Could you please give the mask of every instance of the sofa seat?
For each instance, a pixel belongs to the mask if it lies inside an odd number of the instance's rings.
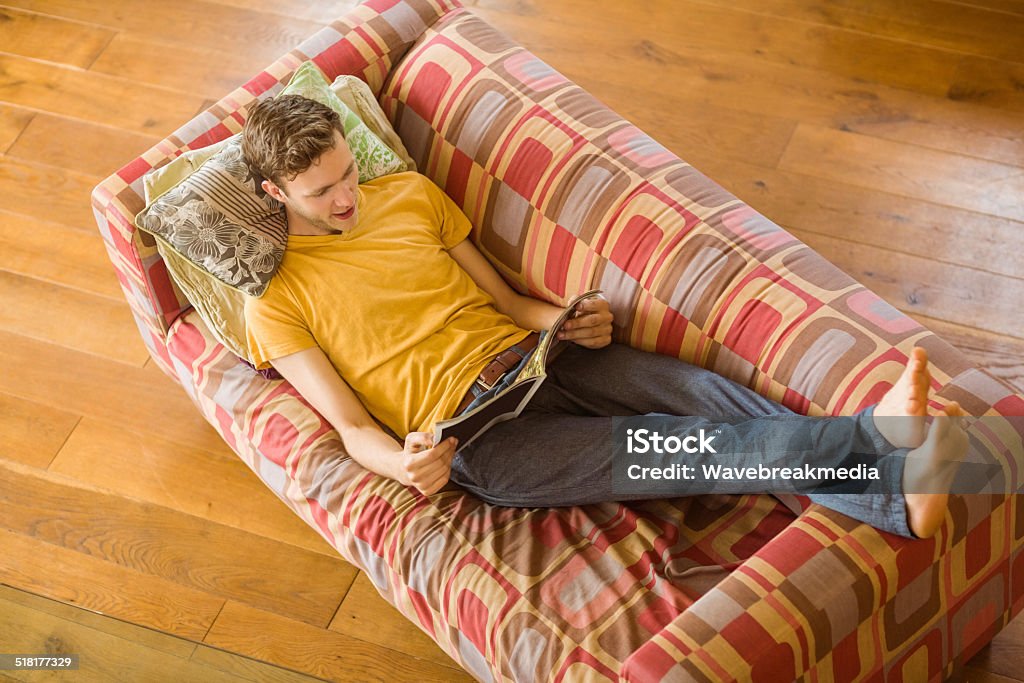
[[[266,379],[246,366],[214,339],[201,319],[191,310],[171,325],[167,346],[174,368],[202,412],[260,479],[348,560],[363,570],[381,593],[481,680],[489,680],[487,658],[501,657],[515,680],[543,680],[562,667],[569,680],[616,677],[618,664],[645,643],[796,518],[791,510],[770,496],[705,496],[625,505],[607,504],[565,509],[520,510],[494,507],[455,490],[428,497],[366,471],[345,454],[336,432],[283,381]]]

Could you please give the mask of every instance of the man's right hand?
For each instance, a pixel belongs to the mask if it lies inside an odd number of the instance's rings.
[[[433,445],[433,434],[426,432],[411,432],[406,436],[400,464],[400,483],[414,487],[425,495],[430,495],[442,489],[449,480],[452,460],[456,451],[457,441],[454,437],[445,440],[436,446]]]

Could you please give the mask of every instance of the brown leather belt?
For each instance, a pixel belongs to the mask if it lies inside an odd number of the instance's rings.
[[[511,370],[517,366],[536,346],[540,337],[539,333],[533,331],[529,336],[497,355],[481,372],[456,409],[455,415],[461,414],[479,394],[489,390]]]

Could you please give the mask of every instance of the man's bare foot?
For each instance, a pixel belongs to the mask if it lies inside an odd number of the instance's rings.
[[[954,402],[945,408],[945,414],[934,418],[922,445],[908,453],[903,476],[908,526],[918,538],[927,538],[933,536],[943,524],[948,506],[948,492],[958,468],[968,449],[969,441],[958,419],[965,415],[958,403]]]
[[[901,376],[875,407],[873,414],[875,426],[887,441],[898,448],[917,448],[925,441],[928,394],[931,380],[928,365],[927,352],[921,347],[913,347],[910,358]]]

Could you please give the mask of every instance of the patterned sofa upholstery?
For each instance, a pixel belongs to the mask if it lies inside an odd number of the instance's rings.
[[[905,316],[452,0],[371,0],[330,25],[99,185],[92,194],[97,222],[145,343],[161,369],[178,380],[213,426],[265,484],[352,563],[363,569],[383,595],[480,681],[940,680],[954,673],[1021,609],[1024,592],[1024,513],[1015,496],[955,497],[947,524],[935,539],[914,542],[888,535],[800,499],[788,506],[770,495],[712,496],[558,509],[502,510],[455,491],[426,497],[366,471],[347,457],[335,431],[285,383],[261,378],[217,343],[171,281],[153,243],[133,228],[132,218],[143,206],[142,175],[186,150],[205,146],[240,131],[251,102],[277,93],[299,63],[311,57],[330,77],[354,73],[368,82],[423,172],[460,204],[475,225],[471,238],[519,290],[558,303],[591,286],[605,289],[617,318],[616,340],[707,366],[805,413],[846,415],[876,400],[897,376],[912,345],[926,346],[934,362],[935,406],[957,399],[972,415],[1024,415],[1024,397],[975,366],[948,344]],[[1012,432],[998,437],[1019,449],[1021,435]]]

